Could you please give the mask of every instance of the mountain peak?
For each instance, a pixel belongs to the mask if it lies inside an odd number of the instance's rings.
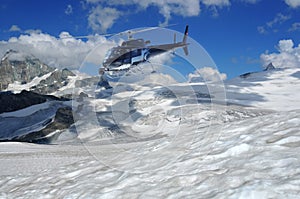
[[[32,55],[29,55],[25,53],[13,50],[8,50],[4,55],[1,60],[0,65],[0,90],[4,90],[9,86],[7,85],[16,81],[23,83],[25,83],[29,82],[35,78],[36,77],[40,77],[46,74],[55,70],[55,69],[48,66]]]
[[[9,50],[5,53],[1,59],[1,62],[8,61],[20,61],[33,60],[38,59],[32,55],[27,54],[23,52],[18,51],[11,49]]]
[[[275,67],[271,61],[264,70],[265,71],[274,70],[275,68]]]

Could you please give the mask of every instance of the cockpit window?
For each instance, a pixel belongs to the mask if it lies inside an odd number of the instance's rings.
[[[134,56],[140,56],[141,54],[141,49],[135,49],[133,50],[132,51],[132,56],[136,57]]]
[[[111,55],[112,49],[109,49],[106,53],[104,60],[108,60]]]

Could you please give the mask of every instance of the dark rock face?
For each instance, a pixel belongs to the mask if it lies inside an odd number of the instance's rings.
[[[4,112],[9,112],[14,111],[38,104],[43,103],[50,100],[58,100],[58,101],[62,100],[66,100],[66,99],[53,96],[49,95],[41,95],[37,93],[25,90],[20,93],[16,94],[10,93],[12,92],[0,92],[0,114]]]
[[[23,142],[44,143],[50,143],[54,139],[60,134],[62,130],[67,129],[74,123],[72,108],[60,102],[60,101],[65,100],[54,96],[48,95],[43,95],[39,94],[29,91],[23,91],[18,94],[14,94],[10,92],[0,92],[0,113],[14,111],[18,110],[34,105],[46,102],[52,101],[54,103],[49,103],[49,107],[41,109],[39,109],[27,116],[11,116],[7,117],[3,116],[0,116],[0,126],[5,127],[4,131],[0,130],[1,134],[0,137],[0,141],[19,141]]]
[[[246,78],[250,76],[250,75],[254,73],[249,72],[241,75],[239,76],[242,78]]]
[[[268,66],[263,70],[265,71],[274,70],[275,68],[275,66],[271,63],[273,62],[269,63]]]
[[[259,72],[250,72],[240,75],[240,77],[245,79],[249,77],[253,74],[258,73]],[[271,71],[276,69],[272,63],[272,62],[269,64],[268,65],[263,71]]]
[[[72,109],[69,107],[63,107],[58,109],[55,116],[53,120],[47,127],[39,131],[30,133],[19,137],[14,138],[13,141],[29,142],[34,143],[49,143],[58,136],[60,135],[61,131],[61,130],[68,129],[74,122]],[[58,132],[50,136],[48,135],[56,131]]]

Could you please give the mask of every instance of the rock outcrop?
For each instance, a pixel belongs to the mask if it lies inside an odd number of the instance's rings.
[[[14,141],[27,142],[45,144],[51,143],[51,141],[59,136],[63,130],[67,129],[74,123],[73,114],[71,107],[63,107],[58,109],[54,118],[52,122],[45,128],[39,131],[29,133],[25,135],[11,139]]]
[[[69,82],[68,76],[74,76],[76,75],[69,70],[65,68],[66,69],[60,70],[55,70],[50,76],[45,79],[41,80],[38,84],[29,89],[33,91],[42,94],[47,94],[52,93],[58,90],[62,87],[67,85]]]
[[[40,77],[46,74],[55,70],[54,68],[50,67],[43,63],[38,59],[33,56],[29,55],[25,55],[21,53],[11,50],[4,55],[5,56],[1,59],[0,66],[0,90],[5,90],[8,86],[10,83],[14,83],[16,81],[20,82],[21,84],[25,84],[29,82],[35,78],[36,77]]]
[[[76,75],[66,68],[61,70],[53,68],[43,63],[38,59],[31,55],[26,55],[20,52],[10,50],[5,54],[1,60],[0,65],[0,91],[8,88],[8,85],[13,83],[18,82],[24,85],[32,81],[34,78],[39,77],[46,75],[45,78],[36,83],[37,84],[32,86],[27,90],[33,91],[37,93],[44,94],[49,94],[54,92],[58,90],[64,86],[68,85],[69,81],[69,77]]]
[[[53,100],[64,101],[68,99],[63,98],[59,98],[54,96],[48,95],[43,95],[33,92],[24,90],[20,93],[15,94],[11,92],[0,92],[0,114],[4,112],[9,112],[18,110],[29,107],[30,106],[46,102],[46,101]]]

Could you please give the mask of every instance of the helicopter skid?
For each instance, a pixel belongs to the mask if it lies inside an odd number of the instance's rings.
[[[125,71],[129,70],[129,69],[131,66],[131,64],[124,64],[118,67],[112,68],[107,69],[107,71]]]

